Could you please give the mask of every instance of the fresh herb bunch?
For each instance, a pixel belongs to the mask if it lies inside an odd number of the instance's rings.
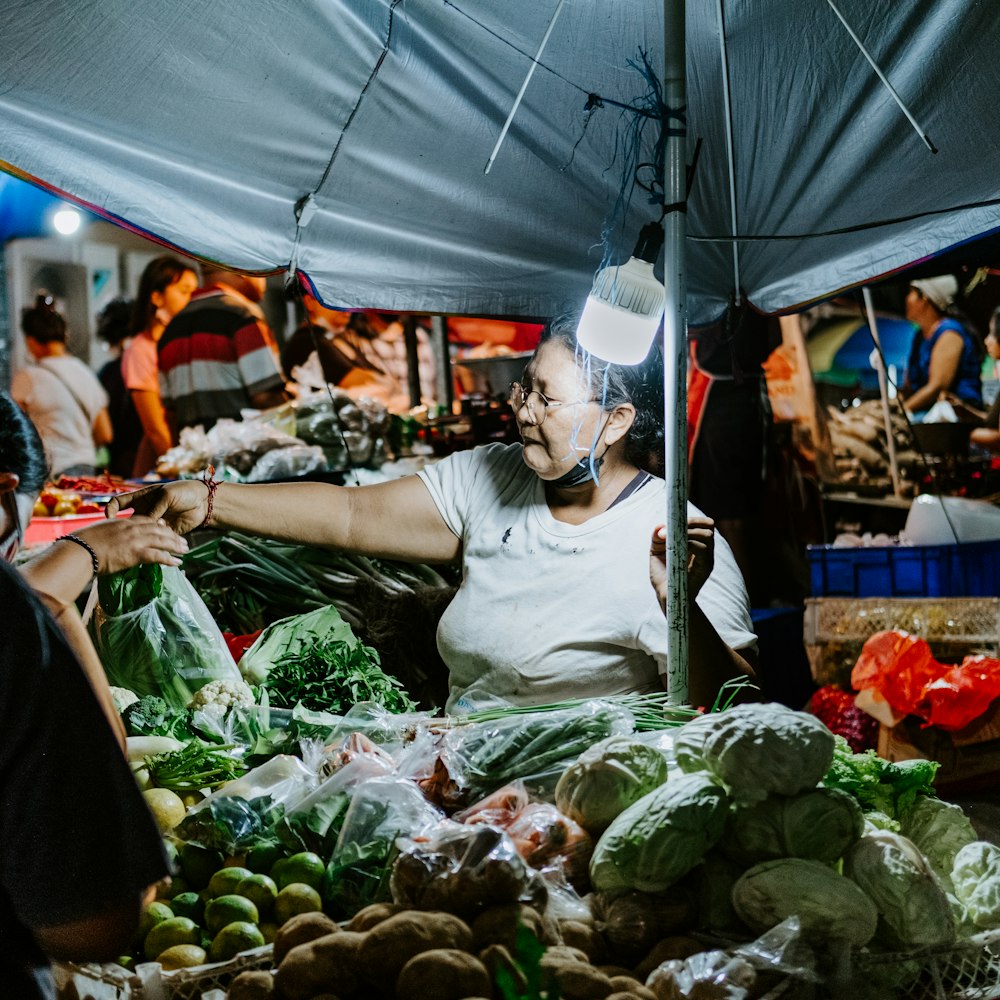
[[[310,644],[300,644],[297,649],[291,649],[271,667],[264,680],[271,704],[280,708],[292,708],[298,703],[307,709],[343,714],[360,701],[376,702],[390,712],[399,713],[413,710],[415,706],[399,682],[381,671],[379,655],[373,648],[341,638],[327,637]]]
[[[241,761],[229,755],[234,746],[208,746],[197,740],[192,740],[179,750],[153,755],[145,759],[145,765],[155,786],[167,788],[177,791],[186,791],[217,787],[246,773],[247,768]]]

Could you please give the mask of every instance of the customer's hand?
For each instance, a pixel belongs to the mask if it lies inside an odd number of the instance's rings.
[[[182,563],[180,558],[188,549],[188,543],[164,523],[144,516],[136,515],[127,519],[121,518],[106,521],[78,530],[75,534],[88,544],[97,556],[100,575],[114,573],[142,563],[157,563],[170,566],[178,566]]]
[[[693,517],[688,519],[688,600],[694,599],[710,575],[714,566],[714,523],[711,518]],[[662,525],[654,529],[650,549],[650,580],[660,602],[665,608],[668,592],[668,577],[666,565],[666,527]]]
[[[206,483],[200,480],[188,480],[148,486],[135,492],[113,497],[106,507],[106,517],[114,519],[120,510],[131,509],[154,520],[163,520],[168,527],[179,534],[185,534],[203,524],[208,514],[209,491]]]

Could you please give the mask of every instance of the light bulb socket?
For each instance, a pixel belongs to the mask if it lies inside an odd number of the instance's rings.
[[[642,227],[635,248],[632,253],[632,257],[651,263],[655,263],[658,257],[664,241],[664,231],[661,222],[651,222]]]

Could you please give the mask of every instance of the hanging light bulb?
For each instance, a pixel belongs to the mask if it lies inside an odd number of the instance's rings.
[[[79,229],[81,222],[81,213],[69,205],[64,204],[52,215],[52,224],[58,233],[65,235],[71,235]]]
[[[650,223],[643,227],[632,255],[624,265],[608,266],[597,273],[577,328],[577,340],[580,346],[602,360],[617,364],[634,365],[642,362],[648,353],[663,316],[665,301],[665,288],[654,276],[653,266],[663,242],[663,230],[660,223]]]

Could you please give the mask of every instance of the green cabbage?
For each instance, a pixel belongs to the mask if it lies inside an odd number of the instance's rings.
[[[781,859],[762,863],[748,870],[733,887],[733,904],[740,918],[755,931],[764,932],[792,916],[798,916],[804,937],[820,943],[833,937],[861,947],[874,937],[878,922],[878,913],[875,905],[856,884],[820,862],[802,859]]]
[[[906,838],[892,832],[881,831],[862,836],[845,857],[844,874],[858,885],[875,904],[880,914],[880,940],[892,949],[947,946],[954,941],[956,933],[954,914],[944,889],[926,860],[914,844]]]
[[[730,801],[724,790],[707,775],[687,775],[661,786],[632,805],[616,818],[598,841],[591,862],[590,871],[593,888],[598,891],[633,889],[649,892],[659,892],[668,888],[701,861],[704,855],[721,837]]]
[[[601,833],[624,810],[667,780],[667,763],[662,754],[648,745],[628,736],[611,736],[585,751],[561,776],[555,791],[556,805],[562,813],[592,833]]]
[[[960,806],[922,795],[901,817],[901,833],[911,840],[927,859],[935,873],[944,881],[946,888],[951,887],[951,875],[956,856],[961,848],[977,840],[977,834],[971,822]]]
[[[956,856],[951,876],[956,895],[970,921],[979,929],[1000,928],[1000,848],[988,842],[978,841],[961,848]]]
[[[763,800],[769,794],[791,795],[817,785],[830,767],[834,751],[834,736],[826,726],[812,715],[791,710],[779,704],[756,704],[739,706],[703,717],[685,725],[675,741],[675,756],[680,767],[689,772],[706,769],[730,788],[736,800],[747,802]]]
[[[733,860],[748,865],[767,860],[792,857],[812,859],[830,863],[836,862],[861,835],[863,827],[863,815],[856,801],[846,793],[824,788],[814,788],[789,797],[773,796],[753,805],[736,807],[730,817],[722,848]]]

